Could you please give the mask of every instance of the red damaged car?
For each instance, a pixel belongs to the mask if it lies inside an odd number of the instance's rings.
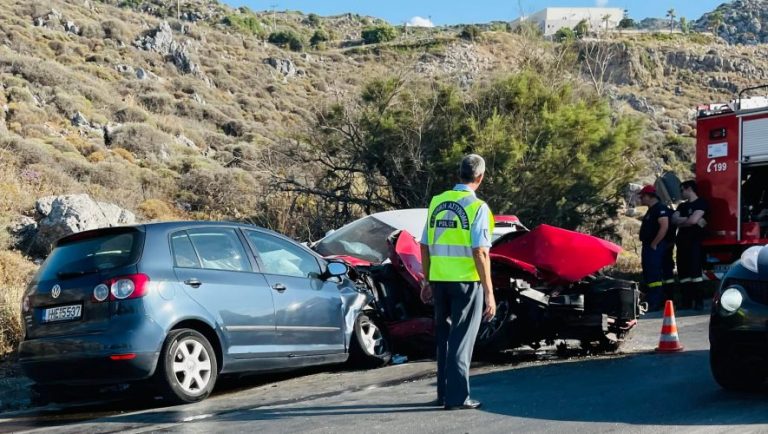
[[[542,224],[530,232],[515,216],[497,216],[491,251],[492,277],[497,305],[497,315],[490,321],[482,322],[476,345],[480,351],[498,351],[527,345],[535,349],[544,344],[550,345],[567,340],[579,340],[583,348],[594,350],[616,350],[635,324],[642,311],[637,283],[613,278],[599,274],[599,270],[614,264],[621,248],[613,243],[591,236]],[[419,283],[422,277],[421,257],[418,243],[427,217],[427,209],[409,209],[374,214],[355,221],[327,235],[312,247],[323,256],[342,259],[353,266],[354,278],[374,293],[378,317],[370,325],[371,340],[369,347],[372,353],[388,354],[391,350],[407,353],[433,351],[434,338],[431,306],[420,302]]]

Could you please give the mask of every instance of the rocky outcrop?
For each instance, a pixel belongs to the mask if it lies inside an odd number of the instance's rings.
[[[705,14],[695,22],[695,28],[700,31],[711,31],[721,37],[730,44],[754,45],[768,43],[768,0],[737,0],[720,5],[715,11]]]
[[[50,253],[53,244],[60,238],[78,232],[105,227],[134,224],[136,219],[134,214],[111,203],[97,202],[85,193],[76,195],[52,196],[39,199],[35,205],[35,218],[26,217],[11,227],[11,233],[16,238],[18,247],[34,257],[43,257]]]
[[[192,59],[190,54],[188,45],[177,42],[174,38],[172,29],[167,21],[163,21],[160,26],[143,34],[143,35],[134,41],[134,45],[138,48],[148,51],[152,51],[160,54],[173,63],[180,72],[187,74],[200,74],[200,68]]]
[[[462,87],[469,86],[479,75],[492,67],[492,61],[480,54],[474,44],[470,43],[458,43],[447,47],[444,53],[436,54],[424,54],[415,67],[416,72],[421,74],[436,75],[441,75],[443,74],[456,77]]]
[[[304,75],[305,71],[296,67],[295,63],[290,59],[282,59],[270,57],[264,60],[264,63],[272,67],[285,77],[288,78],[293,77],[297,75]]]
[[[61,12],[56,9],[51,9],[50,11],[42,15],[33,18],[33,25],[37,27],[43,27],[63,31],[77,35],[80,33],[80,27],[75,22],[66,19]]]

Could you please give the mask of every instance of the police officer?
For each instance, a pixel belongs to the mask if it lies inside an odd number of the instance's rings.
[[[479,408],[481,403],[470,398],[469,371],[474,345],[482,317],[490,321],[495,315],[496,307],[491,280],[489,251],[493,226],[493,217],[488,206],[474,195],[484,179],[485,163],[480,155],[472,154],[462,158],[459,174],[461,182],[452,189],[434,197],[429,206],[428,217],[421,243],[422,264],[425,272],[421,293],[422,300],[426,302],[433,298],[436,327],[437,359],[437,404],[448,410]]]
[[[647,299],[650,311],[660,309],[664,296],[663,283],[664,279],[663,266],[664,256],[666,252],[666,238],[670,223],[670,210],[660,201],[655,188],[647,184],[639,193],[642,204],[649,207],[643,219],[640,231],[640,240],[642,244],[642,264],[644,280],[647,287]]]
[[[706,223],[706,217],[709,211],[709,205],[705,199],[698,197],[696,181],[689,180],[681,184],[682,197],[686,200],[678,208],[672,218],[675,225],[679,228],[676,242],[677,248],[677,258],[678,276],[680,280],[682,297],[681,308],[686,309],[692,308],[699,310],[703,309],[703,290],[700,286],[704,280],[702,274],[703,257],[702,252],[702,243],[705,233],[704,227]]]

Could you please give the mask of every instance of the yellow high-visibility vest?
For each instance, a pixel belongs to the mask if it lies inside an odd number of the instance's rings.
[[[434,197],[430,203],[427,226],[430,261],[429,280],[439,282],[475,282],[480,280],[472,254],[471,226],[484,202],[476,197],[472,191],[451,190]],[[492,232],[494,226],[493,215],[489,212],[490,223],[489,227]]]

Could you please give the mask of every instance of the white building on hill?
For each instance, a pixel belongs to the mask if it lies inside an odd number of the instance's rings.
[[[568,8],[553,7],[544,9],[531,15],[521,17],[512,22],[512,29],[518,26],[523,22],[531,22],[538,26],[545,36],[552,36],[560,29],[565,27],[574,28],[580,21],[585,20],[589,22],[591,30],[598,32],[617,28],[624,15],[624,10],[620,8],[600,8],[596,7]]]

